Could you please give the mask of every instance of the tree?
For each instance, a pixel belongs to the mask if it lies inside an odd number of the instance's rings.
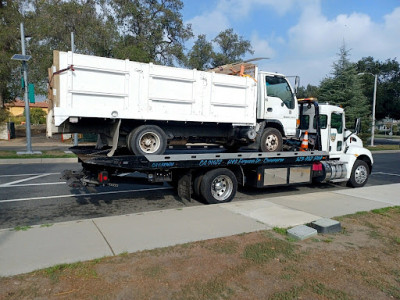
[[[29,81],[37,84],[37,92],[44,94],[46,89],[47,75],[47,70],[52,64],[53,50],[67,51],[71,51],[71,32],[74,32],[75,40],[75,52],[86,54],[104,56],[110,56],[116,35],[116,28],[111,21],[98,14],[95,1],[61,0],[50,0],[46,1],[31,1],[31,10],[26,13],[25,17],[26,27],[26,31],[31,37],[27,45],[27,50],[32,55],[32,59],[29,63]]]
[[[110,16],[114,16],[121,36],[113,51],[114,56],[117,58],[127,59],[144,62],[155,62],[167,65],[173,65],[175,61],[182,62],[184,59],[184,42],[192,36],[191,26],[184,24],[180,11],[183,7],[183,2],[179,0],[105,0],[112,9]]]
[[[189,52],[187,56],[187,61],[185,62],[185,66],[191,68],[201,70],[205,70],[211,68],[213,60],[213,57],[215,54],[213,50],[212,43],[207,41],[205,35],[199,35],[191,50]]]
[[[185,65],[186,67],[200,69],[198,70],[203,70],[241,61],[247,53],[253,54],[254,52],[251,47],[250,41],[246,40],[234,33],[232,28],[221,32],[210,42],[207,41],[205,35],[199,35],[191,50],[189,51]],[[213,50],[213,43],[219,48],[220,52]]]
[[[246,53],[254,54],[254,50],[253,52],[250,41],[244,40],[242,36],[239,36],[235,33],[234,33],[232,28],[226,30],[219,33],[213,42],[217,44],[221,51],[215,54],[213,58],[213,67],[215,67],[231,63],[240,61]]]
[[[30,115],[31,123],[36,125],[40,124],[44,124],[46,121],[46,112],[41,109],[42,108],[31,108],[30,111]]]
[[[356,64],[350,62],[348,57],[349,55],[349,49],[348,51],[344,45],[340,48],[339,59],[333,65],[332,77],[325,78],[320,85],[319,96],[319,100],[323,102],[327,101],[331,104],[342,105],[346,112],[346,120],[347,124],[352,123],[358,116],[365,120],[370,115],[371,109],[368,104],[367,99],[362,92],[361,77],[356,75],[358,74]]]
[[[318,98],[319,96],[319,87],[312,85],[308,84],[307,87],[300,86],[298,89],[297,94],[296,93],[297,98],[311,98],[309,97]]]
[[[0,0],[0,76],[0,108],[4,107],[4,102],[8,100],[13,99],[17,96],[20,91],[19,80],[20,74],[18,70],[22,64],[11,60],[13,54],[21,53],[20,44],[20,32],[19,30],[22,17],[19,11],[20,5],[20,1],[4,0]]]
[[[384,62],[381,62],[373,59],[373,57],[366,57],[357,62],[357,68],[358,72],[369,73],[378,75],[377,93],[376,102],[376,119],[382,119],[386,117],[400,119],[400,67],[398,62],[393,59],[389,59]],[[374,84],[374,76],[363,76],[363,93],[368,98],[370,103],[372,104]]]

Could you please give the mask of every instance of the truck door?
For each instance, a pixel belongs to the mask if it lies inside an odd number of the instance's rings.
[[[263,78],[265,88],[264,101],[264,119],[275,120],[279,121],[282,125],[286,136],[294,136],[296,133],[296,123],[298,112],[297,101],[287,80],[281,76],[265,75]]]
[[[329,134],[328,138],[329,140],[329,149],[330,157],[333,158],[338,158],[343,153],[344,141],[344,122],[343,117],[344,117],[343,113],[336,112],[332,112],[330,118]]]

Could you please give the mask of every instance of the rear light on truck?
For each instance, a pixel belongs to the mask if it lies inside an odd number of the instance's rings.
[[[323,167],[321,162],[315,162],[314,164],[313,162],[312,171],[318,172],[323,171]]]
[[[98,174],[98,180],[100,184],[104,184],[109,182],[109,178],[108,173],[107,171],[103,171]]]

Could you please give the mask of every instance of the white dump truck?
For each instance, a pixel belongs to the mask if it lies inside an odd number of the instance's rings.
[[[192,152],[175,154],[169,149],[165,155],[153,155],[135,156],[117,152],[115,156],[110,157],[92,147],[78,146],[70,149],[78,156],[83,168],[80,172],[67,171],[63,174],[70,186],[76,188],[80,186],[95,185],[105,185],[116,186],[120,182],[129,182],[134,183],[146,178],[150,182],[170,182],[172,186],[176,187],[179,196],[184,199],[190,200],[192,196],[205,201],[210,204],[228,202],[234,198],[239,184],[261,188],[286,185],[327,182],[346,182],[353,187],[360,187],[365,185],[372,170],[373,164],[373,158],[370,151],[364,148],[361,139],[357,136],[360,126],[358,121],[355,132],[346,129],[344,112],[342,108],[328,104],[320,105],[314,100],[299,101],[301,119],[300,128],[303,136],[301,144],[307,144],[302,148],[299,140],[288,141],[286,147],[290,147],[289,151],[273,152],[241,151],[236,153],[229,153],[221,151],[208,151],[200,153]],[[137,172],[146,175],[137,177]]]
[[[96,133],[101,135],[102,144],[113,146],[110,156],[117,148],[126,147],[135,155],[154,154],[163,154],[168,145],[204,142],[222,144],[231,149],[236,149],[243,145],[250,145],[255,149],[265,152],[282,150],[282,137],[289,138],[296,135],[298,108],[296,96],[287,78],[280,74],[259,71],[254,64],[242,64],[225,66],[208,72],[156,65],[151,63],[144,63],[64,52],[54,51],[54,61],[49,73],[49,94],[48,135],[55,132],[70,133]]]

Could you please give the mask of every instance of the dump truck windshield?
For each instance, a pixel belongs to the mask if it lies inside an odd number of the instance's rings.
[[[265,81],[266,79],[266,84],[267,96],[272,97],[276,97],[280,98],[283,102],[289,109],[293,109],[295,105],[294,97],[292,93],[291,89],[288,83],[285,78],[281,77],[278,77],[266,76]]]

